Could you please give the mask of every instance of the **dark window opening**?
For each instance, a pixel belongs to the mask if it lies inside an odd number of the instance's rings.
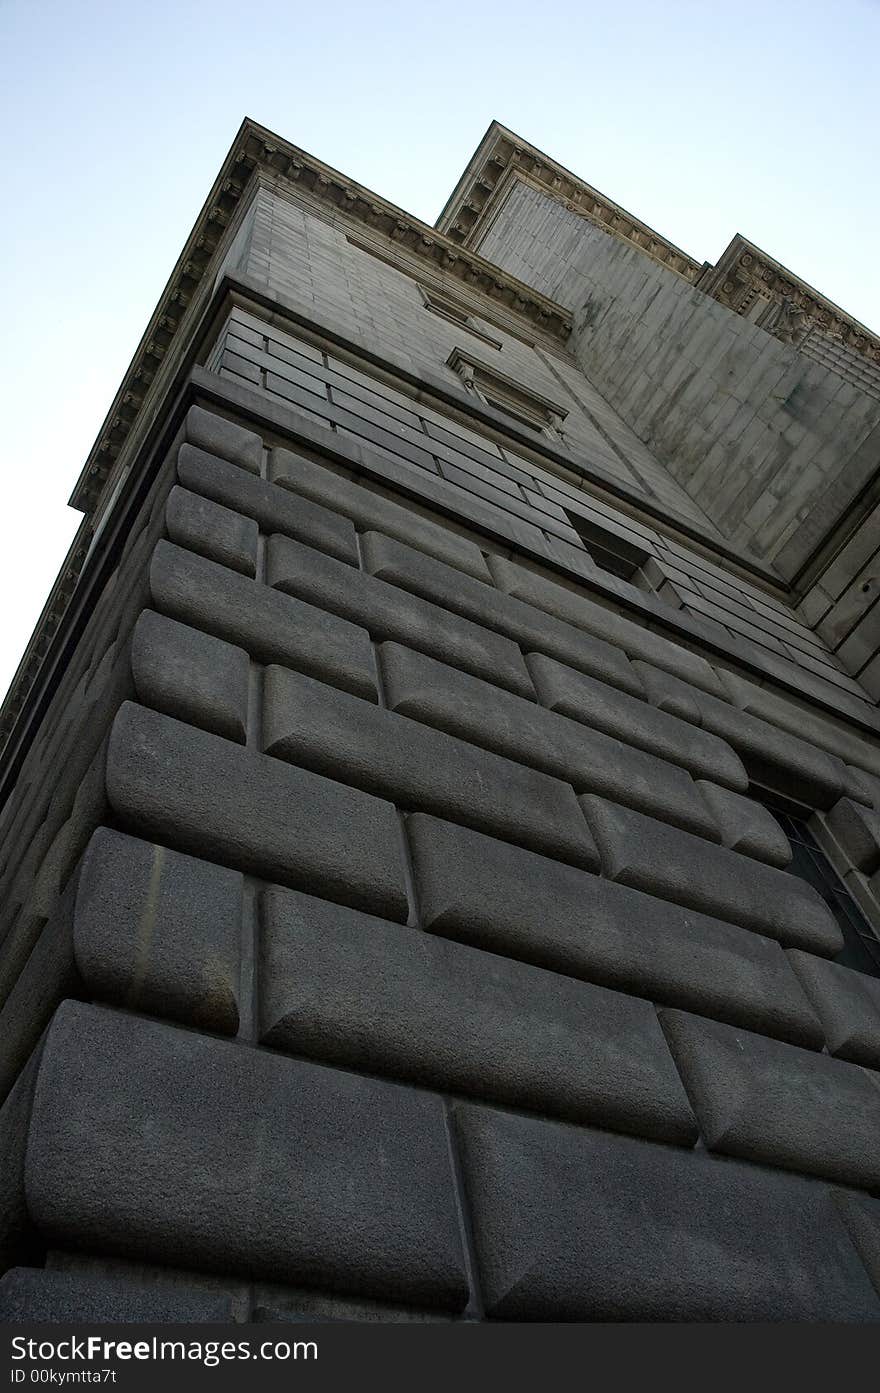
[[[592,520],[566,509],[566,515],[571,525],[581,538],[592,559],[598,567],[634,584],[643,589],[653,589],[644,572],[643,568],[649,559],[649,553],[619,534],[603,528]]]

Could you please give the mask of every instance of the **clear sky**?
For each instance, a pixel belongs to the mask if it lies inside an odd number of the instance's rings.
[[[319,4],[277,0],[150,0],[0,0],[0,103],[4,115],[6,181],[0,271],[7,331],[0,342],[0,439],[2,451],[0,693],[7,687],[78,523],[66,501],[159,295],[243,116],[250,116],[428,222],[434,221],[491,118],[497,118],[700,259],[715,260],[738,230],[871,327],[880,328],[878,104],[880,85],[880,1],[869,0],[743,0],[733,5],[697,0],[521,0],[434,4],[366,0]]]

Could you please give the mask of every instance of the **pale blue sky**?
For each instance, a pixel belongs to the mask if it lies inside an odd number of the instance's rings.
[[[233,3],[229,0],[153,0],[150,5],[94,0],[0,0],[0,106],[4,108],[6,191],[0,262],[7,332],[0,351],[4,507],[0,516],[0,581],[4,598],[0,658],[0,693],[9,682],[78,522],[65,503],[132,353],[241,119],[247,114],[427,221],[434,220],[491,118],[499,119],[700,259],[714,260],[739,230],[863,321],[880,329],[876,250],[879,215],[877,91],[880,86],[880,4],[875,0],[740,0],[740,4],[574,0],[452,3]]]

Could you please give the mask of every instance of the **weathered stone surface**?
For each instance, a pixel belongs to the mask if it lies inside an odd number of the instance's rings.
[[[379,648],[387,702],[392,709],[565,780],[577,791],[594,791],[656,815],[697,834],[718,840],[716,822],[704,805],[689,775],[678,767],[511,694],[499,692],[479,680],[394,644],[385,644]]]
[[[547,708],[687,769],[692,775],[706,778],[731,789],[744,791],[748,784],[748,777],[740,759],[725,742],[647,702],[613,689],[606,684],[538,653],[526,654],[526,663],[540,701]]]
[[[504,635],[524,647],[538,648],[629,693],[641,694],[640,685],[625,654],[619,649],[549,616],[487,584],[463,577],[447,566],[381,534],[372,532],[364,535],[362,544],[365,568],[372,574],[407,592],[417,595],[490,630]]]
[[[697,785],[720,831],[722,846],[781,868],[788,865],[792,858],[791,846],[783,830],[772,815],[763,805],[707,780],[697,780]]]
[[[233,1035],[239,1024],[238,998],[240,970],[241,912],[243,881],[240,873],[102,827],[95,833],[84,856],[77,889],[73,936],[76,966],[89,991],[100,1000]]]
[[[58,1010],[47,1039],[32,1116],[27,1161],[27,1189],[30,1212],[40,1232],[51,1242],[160,1261],[241,1275],[302,1282],[457,1307],[466,1300],[442,1106],[438,1098],[94,1007],[67,1003]]]
[[[148,610],[139,617],[132,636],[131,663],[136,692],[141,703],[240,743],[246,740],[250,660],[244,649]]]
[[[112,808],[127,828],[181,850],[395,919],[406,919],[407,913],[396,812],[386,802],[185,725],[126,702],[113,724],[107,763],[107,791]]]
[[[613,880],[767,934],[787,946],[802,947],[831,957],[844,946],[839,927],[818,892],[803,879],[767,866],[635,812],[587,794],[580,801],[601,855],[604,874]]]
[[[193,406],[187,413],[185,424],[186,439],[190,444],[226,460],[254,474],[261,473],[262,455],[262,442],[259,436],[212,412]]]
[[[568,589],[502,558],[492,556],[489,566],[499,589],[620,648],[632,658],[646,660],[706,691],[720,696],[722,691],[716,673],[705,659],[641,625],[598,604],[585,593]]]
[[[240,469],[188,445],[182,445],[178,453],[177,477],[185,487],[254,520],[263,531],[282,533],[350,564],[357,565],[357,536],[352,522],[339,514],[260,479],[252,478]]]
[[[43,1047],[42,1040],[32,1054],[0,1108],[0,1266],[4,1269],[17,1264],[39,1259],[39,1243],[30,1219],[26,1197],[25,1164],[32,1104]]]
[[[371,700],[376,700],[375,669],[368,631],[322,609],[301,602],[165,542],[157,544],[150,569],[150,583],[154,606],[165,615],[242,647],[260,662],[281,662]],[[351,568],[339,564],[343,575],[352,578]]]
[[[860,1067],[679,1011],[663,1010],[660,1017],[709,1149],[862,1187],[875,1188],[880,1182],[880,1087],[877,1076]]]
[[[336,691],[283,667],[267,667],[264,688],[264,750],[271,755],[394,801],[408,809],[429,811],[581,866],[597,869],[598,858],[571,786],[405,717]]]
[[[660,710],[675,716],[696,726],[700,726],[702,718],[696,692],[689,684],[651,664],[635,659],[632,665],[637,674],[649,701]]]
[[[453,825],[415,813],[407,819],[421,923],[432,932],[589,981],[673,1005],[685,1006],[713,1017],[820,1049],[823,1036],[780,946],[772,940]]]
[[[840,759],[730,704],[677,680],[666,672],[659,683],[646,664],[636,662],[635,666],[652,701],[656,701],[658,693],[668,711],[670,696],[679,703],[682,715],[685,708],[696,708],[702,727],[728,742],[741,758],[752,778],[802,802],[821,808],[829,808],[841,798],[846,780],[846,768]]]
[[[176,485],[169,494],[165,516],[167,531],[171,541],[244,575],[255,577],[259,529],[254,521],[237,512]]]
[[[261,1040],[274,1048],[444,1089],[505,1101],[526,1108],[685,1145],[693,1143],[697,1131],[652,1007],[649,1003],[291,892],[272,890],[264,895],[264,927],[260,977],[263,995]]]
[[[269,585],[368,629],[375,641],[393,639],[521,695],[533,697],[532,687],[518,646],[510,640],[379,579],[361,573],[356,575],[347,567],[283,537],[272,536],[267,546],[267,573]]]
[[[150,1286],[75,1273],[18,1267],[10,1270],[0,1280],[0,1321],[20,1323],[193,1323],[230,1322],[233,1318],[230,1299],[219,1293],[154,1285]]]
[[[34,1050],[58,1003],[67,995],[75,996],[81,993],[80,981],[75,967],[72,940],[72,926],[76,886],[70,885],[50,918],[43,926],[12,987],[0,1013],[0,1038],[4,1042],[0,1057],[0,1100],[6,1098]]]
[[[331,471],[309,460],[282,449],[274,449],[270,458],[270,476],[276,484],[348,516],[360,530],[377,529],[392,537],[397,537],[465,573],[482,580],[488,580],[488,571],[481,552],[475,544],[408,508],[348,480],[342,480]]]
[[[490,1317],[509,1320],[634,1321],[880,1321],[880,1303],[824,1187],[798,1178],[625,1138],[463,1105],[456,1110],[476,1240],[482,1290]]]
[[[798,950],[789,950],[788,957],[821,1024],[831,1055],[880,1071],[880,980],[837,963],[828,962]]]
[[[880,1296],[880,1202],[863,1195],[836,1191],[834,1195],[834,1201],[864,1266],[870,1275],[876,1291]]]
[[[828,813],[827,825],[843,850],[856,868],[866,874],[871,874],[880,868],[880,813],[844,797]]]

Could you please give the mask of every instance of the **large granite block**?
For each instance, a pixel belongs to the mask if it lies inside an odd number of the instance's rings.
[[[487,584],[460,575],[446,565],[378,533],[366,533],[362,540],[364,567],[372,574],[404,591],[417,595],[490,630],[506,636],[525,648],[536,648],[629,693],[641,694],[640,684],[625,654],[619,649],[549,616]]]
[[[457,1308],[467,1299],[441,1102],[429,1095],[90,1006],[67,1003],[57,1012],[46,1042],[32,1114],[26,1176],[29,1211],[42,1236],[56,1244],[239,1275],[351,1290]]]
[[[84,856],[78,880],[73,927],[73,946],[77,970],[90,993],[101,1000],[228,1034],[237,1032],[241,942],[242,873],[103,828],[95,833]]]
[[[830,1053],[835,1056],[880,1071],[880,979],[833,962],[829,962],[798,950],[789,950],[788,957],[822,1026]]]
[[[817,891],[803,879],[758,862],[626,808],[586,794],[580,801],[602,857],[603,871],[610,879],[771,936],[787,946],[802,947],[830,957],[843,947],[842,935],[834,917]]]
[[[270,537],[267,550],[267,575],[269,584],[287,595],[329,611],[340,618],[365,627],[376,641],[392,639],[524,696],[533,697],[532,688],[519,647],[509,639],[372,576],[352,571],[334,560],[279,536]]]
[[[250,661],[244,649],[146,609],[140,616],[132,635],[131,664],[136,693],[141,703],[240,743],[246,741]]]
[[[350,520],[303,497],[294,495],[264,480],[252,478],[240,469],[190,446],[184,444],[178,452],[177,473],[179,481],[189,489],[252,519],[266,533],[282,533],[350,564],[357,565],[357,539],[355,529]]]
[[[190,444],[230,462],[251,473],[260,475],[262,460],[262,441],[258,435],[218,415],[195,406],[189,409],[185,421],[185,437]]]
[[[696,1129],[652,1006],[647,1002],[288,891],[271,890],[265,893],[260,967],[262,1040],[274,1048],[445,1089],[505,1101],[522,1107],[688,1146],[696,1139]]]
[[[487,1314],[501,1320],[565,1321],[821,1322],[880,1321],[880,1303],[825,1187],[794,1177],[630,1139],[463,1105],[456,1110]]]
[[[175,484],[168,498],[165,515],[166,528],[171,541],[246,576],[255,577],[259,531],[257,525],[252,519]]]
[[[859,1066],[678,1011],[663,1010],[660,1017],[709,1149],[874,1190],[880,1182],[880,1077]]]
[[[578,865],[597,868],[598,858],[571,786],[394,712],[385,710],[278,666],[265,669],[263,749],[269,754],[391,800],[405,808],[432,812]]]
[[[407,913],[397,816],[390,804],[356,790],[242,747],[126,702],[113,724],[107,761],[107,793],[112,808],[127,828],[177,849],[395,919],[406,919]]]
[[[429,931],[591,982],[674,1005],[685,1005],[706,1015],[820,1049],[823,1034],[779,945],[773,940],[649,896],[523,850],[421,814],[407,818],[421,924]]]
[[[683,769],[516,696],[493,689],[481,681],[396,644],[382,644],[380,654],[387,704],[394,710],[569,782],[577,792],[593,791],[645,811],[704,837],[719,839],[715,820],[700,798],[692,779]]]
[[[0,1282],[0,1321],[15,1323],[99,1324],[112,1323],[224,1323],[233,1321],[231,1299],[222,1293],[188,1288],[141,1284],[135,1282],[71,1272],[16,1267],[6,1272]]]
[[[743,855],[749,856],[780,868],[786,867],[792,859],[791,845],[783,829],[769,811],[760,803],[707,780],[697,780],[697,786],[719,829],[722,845]]]
[[[421,515],[416,507],[408,508],[349,480],[341,480],[338,475],[314,462],[282,449],[274,449],[270,458],[270,476],[275,484],[348,516],[359,530],[378,529],[393,537],[397,537],[467,574],[482,580],[489,580],[486,564],[479,548],[471,541]]]
[[[880,869],[880,813],[857,803],[845,797],[833,806],[828,816],[828,826],[838,843],[857,869],[868,875]]]
[[[547,708],[684,768],[696,777],[702,777],[734,790],[744,791],[748,784],[748,777],[740,759],[724,741],[640,699],[628,695],[540,653],[526,654],[526,663],[540,701]]]
[[[368,633],[364,628],[236,574],[221,566],[162,541],[155,550],[150,568],[150,584],[154,607],[171,618],[242,647],[260,662],[281,662],[371,700],[376,700],[375,667]],[[346,576],[354,575],[349,567],[335,562]]]

